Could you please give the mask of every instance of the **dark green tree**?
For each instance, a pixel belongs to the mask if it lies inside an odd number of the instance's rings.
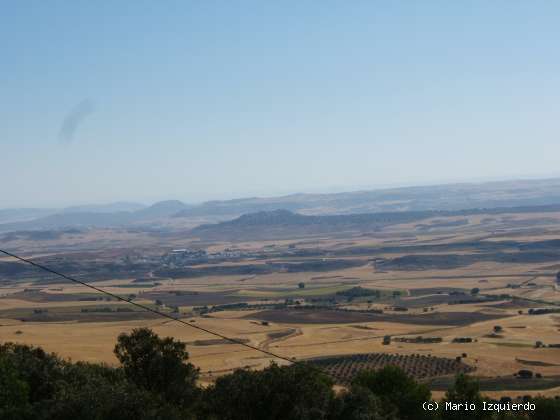
[[[79,363],[77,364],[69,364],[65,369],[64,380],[59,382],[56,394],[50,407],[48,418],[63,420],[79,419],[84,420],[110,419],[123,420],[130,418],[142,419],[146,413],[150,412],[150,404],[146,403],[148,394],[127,381],[122,370],[93,364]]]
[[[448,390],[442,402],[445,406],[446,403],[454,404],[465,403],[474,403],[477,410],[441,410],[443,420],[480,420],[492,418],[492,411],[482,411],[484,398],[481,395],[478,381],[464,374],[460,374],[456,376],[454,384]]]
[[[29,388],[26,382],[20,378],[17,370],[13,364],[5,357],[0,354],[0,419],[11,420],[31,418],[31,405],[29,402]]]
[[[535,403],[535,411],[529,413],[529,420],[556,420],[560,419],[560,399],[556,398],[544,398],[540,397],[533,400],[532,402]]]
[[[396,407],[383,407],[380,399],[376,396],[368,389],[364,387],[355,385],[350,387],[348,391],[344,392],[336,398],[332,405],[331,412],[329,419],[332,420],[398,420],[396,416],[397,412]]]
[[[401,420],[415,420],[432,419],[432,413],[422,410],[422,405],[425,401],[429,401],[431,397],[431,393],[425,385],[417,383],[414,379],[410,377],[401,369],[395,366],[387,366],[377,371],[363,371],[359,373],[353,381],[353,385],[363,387],[369,389],[372,393],[380,398],[384,412],[391,412],[394,408],[397,414],[397,418]]]
[[[57,382],[62,379],[64,362],[55,355],[47,353],[41,348],[11,343],[0,345],[0,356],[18,372],[18,377],[27,384],[29,403],[36,405],[53,398],[56,388]]]
[[[196,384],[199,372],[191,363],[187,363],[188,355],[185,344],[170,337],[162,338],[149,329],[145,328],[133,329],[131,334],[120,334],[114,352],[121,364],[126,378],[140,388],[160,395],[163,399],[169,402],[178,403],[189,405],[195,401],[198,391]]]
[[[217,379],[216,383],[206,390],[204,399],[205,410],[201,418],[227,420],[319,420],[328,418],[329,410],[334,398],[332,387],[333,383],[326,375],[313,366],[300,363],[289,366],[281,367],[273,363],[262,371],[243,370],[239,369],[232,374],[223,376]]]

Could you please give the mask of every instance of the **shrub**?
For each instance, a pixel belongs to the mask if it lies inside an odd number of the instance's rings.
[[[452,340],[453,343],[472,343],[473,341],[474,340],[470,337],[457,337]]]
[[[530,370],[522,369],[517,372],[517,376],[520,378],[527,379],[529,379],[533,377],[533,372]]]

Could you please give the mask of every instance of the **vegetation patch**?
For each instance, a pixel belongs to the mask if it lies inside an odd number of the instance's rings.
[[[476,368],[455,359],[416,354],[410,355],[406,355],[382,353],[368,353],[366,354],[356,354],[340,356],[332,356],[310,359],[313,363],[318,365],[334,377],[341,384],[349,384],[358,373],[365,370],[375,370],[383,368],[386,366],[396,366],[402,369],[409,375],[415,378],[420,379],[452,374],[472,372]]]
[[[418,336],[416,337],[393,337],[392,339],[397,342],[411,343],[418,344],[424,344],[439,343],[443,342],[441,337],[428,337]]]

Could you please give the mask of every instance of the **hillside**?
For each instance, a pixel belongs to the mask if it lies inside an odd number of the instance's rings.
[[[540,206],[502,207],[485,209],[479,208],[460,210],[436,210],[414,211],[388,212],[361,214],[313,216],[299,214],[286,210],[265,211],[243,215],[233,220],[212,224],[201,225],[191,230],[193,235],[209,240],[236,240],[285,238],[316,234],[351,232],[365,233],[379,230],[389,225],[413,222],[435,217],[467,216],[484,214],[489,215],[496,215],[510,213],[535,213],[556,212],[560,211],[560,205]],[[447,222],[447,226],[455,226],[467,222],[460,220],[452,222]],[[425,229],[434,226],[445,226],[444,222],[437,225],[426,225]]]
[[[229,216],[234,217],[247,213],[285,209],[303,214],[316,215],[349,214],[407,211],[444,210],[458,210],[462,209],[529,206],[560,204],[560,179],[548,179],[546,180],[528,180],[440,185],[383,189],[325,194],[296,194],[278,197],[258,197],[221,201],[210,201],[179,212],[176,217],[215,216]]]

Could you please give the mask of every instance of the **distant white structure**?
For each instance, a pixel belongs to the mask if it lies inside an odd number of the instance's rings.
[[[208,260],[208,256],[205,250],[176,249],[174,249],[167,254],[163,256],[162,260],[166,265],[173,266],[182,266],[187,264],[198,263],[204,262]]]

